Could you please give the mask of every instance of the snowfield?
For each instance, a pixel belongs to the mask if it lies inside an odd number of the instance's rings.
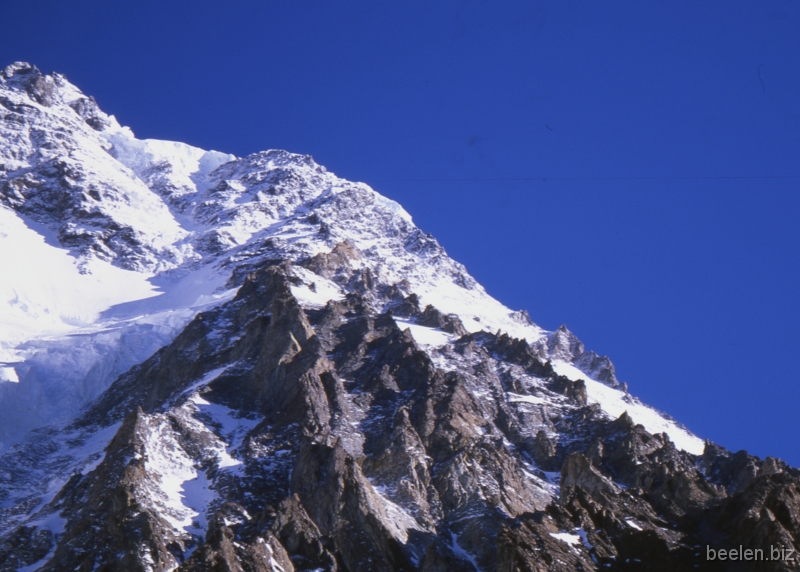
[[[0,211],[0,281],[0,323],[4,324],[0,332],[0,361],[13,362],[15,357],[14,347],[25,341],[35,338],[69,333],[96,323],[101,313],[118,304],[157,296],[161,293],[149,282],[147,274],[118,268],[102,260],[92,259],[83,264],[69,252],[30,227],[17,213],[3,207]]]

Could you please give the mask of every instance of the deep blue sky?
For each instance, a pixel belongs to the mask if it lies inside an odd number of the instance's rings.
[[[547,2],[326,2],[208,1],[68,2],[0,2],[0,66],[21,59],[66,76],[141,137],[177,140],[241,155],[274,147],[310,154],[340,176],[365,182],[397,201],[495,296],[513,308],[527,308],[536,322],[551,330],[565,322],[590,348],[610,356],[635,395],[668,412],[698,434],[731,449],[778,456],[800,466],[800,380],[797,370],[800,341],[800,50],[800,3],[795,1]]]

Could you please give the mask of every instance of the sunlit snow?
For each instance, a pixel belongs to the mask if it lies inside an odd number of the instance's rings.
[[[416,342],[423,346],[440,347],[452,341],[452,335],[437,329],[419,325],[409,321],[395,318],[395,322],[401,330],[408,329]]]
[[[156,422],[147,429],[144,441],[146,480],[138,494],[144,495],[140,502],[153,505],[161,516],[166,519],[177,533],[185,532],[204,537],[208,522],[206,515],[209,505],[217,496],[205,471],[197,467],[194,460],[183,449],[178,438],[167,419],[161,419],[157,416],[148,420],[148,423]]]
[[[106,129],[102,134],[113,146],[115,156],[118,161],[132,170],[141,177],[145,170],[157,164],[168,163],[171,168],[170,176],[178,188],[195,189],[204,182],[204,178],[219,166],[236,159],[235,155],[213,151],[207,151],[179,142],[148,139],[139,141],[128,127],[120,127],[115,121],[110,128]]]
[[[43,229],[33,227],[16,213],[4,207],[0,207],[0,334],[0,451],[27,431],[40,425],[64,420],[105,389],[115,378],[151,355],[181,331],[197,312],[232,298],[237,290],[223,288],[227,277],[211,264],[177,275],[157,275],[121,269],[97,258],[78,260],[65,249],[58,247]]]
[[[197,411],[209,417],[214,424],[219,427],[219,432],[222,439],[215,443],[218,468],[227,469],[241,466],[242,462],[232,456],[231,452],[241,445],[246,435],[258,424],[258,420],[237,416],[233,410],[222,405],[209,402],[198,393],[194,393],[188,401],[195,406]]]
[[[592,379],[573,365],[559,361],[553,361],[553,368],[559,374],[573,380],[583,380],[586,386],[589,402],[599,404],[603,410],[613,419],[618,418],[626,411],[636,424],[640,424],[651,434],[666,433],[678,449],[697,455],[701,455],[705,447],[704,441],[665,417],[657,411],[643,404],[636,399],[619,390]]]
[[[563,532],[558,533],[550,533],[551,536],[568,544],[572,546],[582,546],[580,535]]]
[[[17,343],[37,336],[64,333],[94,323],[103,311],[117,304],[158,296],[159,292],[148,281],[149,275],[121,269],[96,259],[88,260],[82,269],[78,261],[65,249],[48,244],[43,235],[29,227],[18,214],[4,207],[0,207],[0,320],[0,361],[14,361],[16,354],[14,347]]]
[[[318,308],[323,307],[331,300],[340,300],[344,298],[341,288],[332,281],[317,275],[301,267],[292,268],[292,273],[303,282],[291,286],[291,290],[293,295],[301,305],[311,308]]]
[[[624,521],[630,526],[630,527],[635,529],[641,531],[642,529],[633,519],[629,518]]]
[[[548,402],[544,399],[536,396],[515,394],[515,393],[508,392],[507,394],[510,402],[520,402],[532,404],[541,404]]]

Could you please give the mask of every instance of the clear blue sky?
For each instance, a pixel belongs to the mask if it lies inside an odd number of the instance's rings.
[[[495,296],[513,308],[527,308],[536,322],[551,330],[565,322],[590,348],[610,356],[635,395],[668,412],[698,434],[731,449],[778,456],[800,466],[800,351],[800,61],[800,5],[797,1],[545,2],[329,2],[205,1],[73,2],[31,0],[0,3],[0,64],[28,60],[47,72],[60,71],[140,136],[176,140],[241,155],[274,147],[311,155],[338,175],[367,182],[397,201]]]

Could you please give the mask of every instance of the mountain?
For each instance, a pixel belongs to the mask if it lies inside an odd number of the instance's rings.
[[[179,143],[138,139],[59,74],[45,75],[29,64],[15,63],[0,75],[0,528],[0,570],[160,571],[173,570],[317,571],[754,570],[743,550],[762,551],[758,570],[790,570],[796,563],[789,551],[800,544],[800,472],[775,458],[761,459],[704,442],[672,418],[641,403],[617,379],[610,359],[587,350],[566,327],[544,332],[522,311],[511,311],[493,298],[396,204],[364,185],[338,178],[307,156],[272,150],[240,158]]]

